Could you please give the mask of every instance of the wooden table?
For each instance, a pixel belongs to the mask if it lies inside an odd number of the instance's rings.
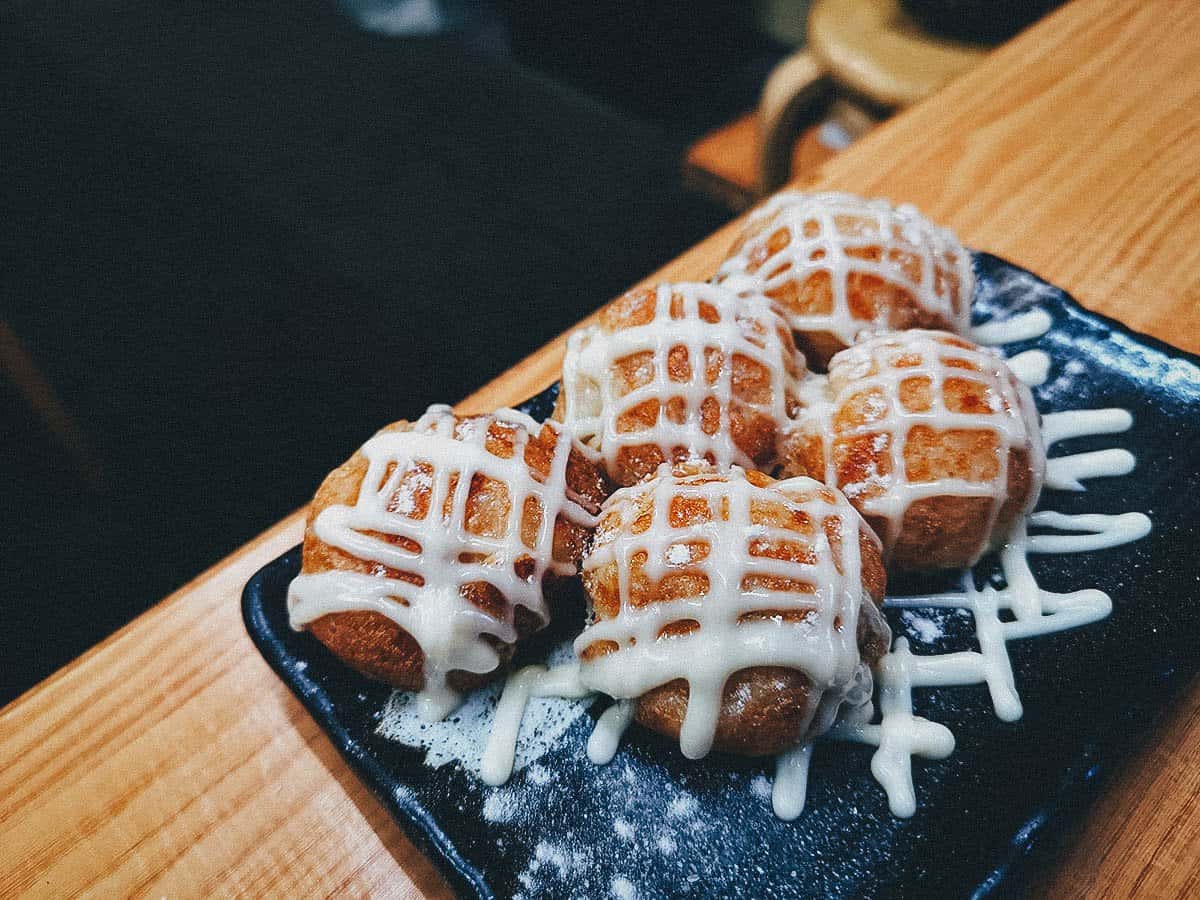
[[[302,519],[297,512],[0,712],[0,893],[60,896],[85,891],[100,895],[351,894],[444,896],[447,888],[358,781],[253,648],[239,618],[239,591],[252,572],[299,540]],[[1078,0],[1001,49],[965,78],[889,122],[808,179],[812,184],[915,202],[932,217],[955,228],[970,245],[1001,254],[1068,289],[1086,305],[1194,351],[1200,344],[1200,3]],[[1053,895],[1182,896],[1200,891],[1200,691],[1193,691],[1109,787],[1043,890]],[[522,399],[555,379],[562,349],[558,340],[468,398],[461,408],[480,410]],[[734,235],[731,225],[665,267],[659,276],[701,278],[710,275]]]

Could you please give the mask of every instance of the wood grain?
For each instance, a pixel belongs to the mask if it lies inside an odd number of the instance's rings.
[[[258,655],[242,628],[238,603],[241,587],[253,571],[299,540],[301,519],[295,514],[204,574],[110,639],[0,712],[0,895],[310,895],[447,896],[445,884],[338,759],[335,751]],[[1077,0],[1014,41],[946,90],[889,122],[827,165],[810,183],[911,201],[958,230],[971,245],[999,253],[1068,288],[1083,303],[1189,349],[1200,349],[1200,240],[1200,40],[1200,4],[1171,0],[1126,5],[1115,0]],[[1196,893],[1200,867],[1200,694],[1192,694],[1094,809],[1061,866],[1041,888],[1049,896],[1184,896]],[[464,407],[478,410],[518,401],[553,381],[563,351],[560,339],[471,396]],[[711,273],[735,235],[732,225],[666,266],[656,277],[701,278]]]
[[[338,757],[337,752],[252,647],[242,625],[237,601],[245,581],[264,562],[299,542],[303,517],[296,513],[5,709],[0,716],[0,896],[66,896],[80,891],[99,896],[217,896],[237,893],[297,895],[450,896],[432,864],[419,854]]]

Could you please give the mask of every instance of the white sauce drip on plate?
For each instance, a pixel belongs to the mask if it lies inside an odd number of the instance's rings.
[[[1009,358],[1007,362],[1010,369],[1024,385],[1032,387],[1044,384],[1047,380],[1051,364],[1049,356],[1043,351],[1034,349],[1026,351]]]
[[[878,724],[846,722],[833,726],[831,737],[877,745],[871,770],[887,791],[891,811],[898,816],[911,816],[917,808],[910,760],[916,755],[940,759],[953,751],[954,737],[945,727],[913,715],[912,688],[987,684],[998,718],[1014,722],[1023,714],[1006,645],[1006,641],[1042,636],[1104,619],[1112,610],[1110,596],[1095,589],[1063,594],[1039,589],[1028,563],[1028,554],[1084,552],[1118,546],[1144,537],[1151,529],[1150,520],[1140,513],[1068,516],[1052,512],[1038,512],[1028,518],[1031,526],[1045,526],[1076,533],[1029,536],[1023,525],[1000,553],[1006,586],[977,589],[969,572],[963,576],[963,592],[921,597],[889,598],[887,606],[967,608],[973,615],[980,650],[917,657],[910,652],[907,638],[899,638],[893,651],[883,660],[878,678],[882,721]],[[1008,610],[1015,618],[1005,622],[998,614]]]
[[[993,346],[1034,339],[1047,333],[1054,323],[1048,312],[1041,308],[1034,308],[1000,320],[995,320],[972,328],[969,335],[975,343],[987,346]]]

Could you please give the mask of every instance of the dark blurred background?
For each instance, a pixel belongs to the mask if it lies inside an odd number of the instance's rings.
[[[737,160],[740,197],[757,181],[754,108],[767,74],[805,40],[809,0],[338,0],[187,2],[176,0],[11,0],[0,6],[0,669],[0,704],[11,699],[308,499],[322,477],[381,425],[467,394],[729,219],[731,208],[685,189],[681,172],[718,164],[688,183],[712,189]],[[979,43],[1002,40],[1056,0],[905,0],[891,27]],[[712,194],[730,202],[728,183]]]
[[[345,2],[8,2],[0,12],[0,199],[0,344],[5,370],[0,385],[0,702],[11,699],[306,500],[324,474],[384,423],[460,398],[725,221],[729,211],[680,188],[680,157],[690,140],[753,106],[764,77],[790,45],[759,25],[755,5],[736,2],[589,3]]]

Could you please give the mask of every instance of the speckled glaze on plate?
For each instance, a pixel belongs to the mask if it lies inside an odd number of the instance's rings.
[[[1114,614],[1097,624],[1011,645],[1014,671],[1026,712],[1016,724],[997,720],[984,686],[918,690],[915,712],[949,726],[958,742],[949,759],[915,762],[918,810],[911,819],[895,819],[869,769],[871,748],[823,741],[814,753],[807,809],[797,822],[780,822],[769,809],[770,764],[717,756],[691,763],[667,743],[635,727],[610,766],[594,767],[582,752],[601,700],[585,709],[503,788],[488,788],[454,760],[435,768],[425,763],[426,752],[377,734],[392,691],[352,673],[310,636],[290,630],[285,607],[286,586],[300,568],[298,547],[266,566],[247,583],[242,607],[249,632],[262,653],[408,834],[438,861],[456,892],[476,897],[703,897],[982,896],[1017,887],[1036,861],[1050,859],[1057,837],[1200,667],[1193,645],[1200,623],[1194,496],[1200,495],[1200,372],[1196,358],[1082,309],[1067,294],[997,257],[977,253],[976,320],[985,321],[1039,305],[1054,318],[1047,335],[1004,348],[1010,355],[1036,346],[1053,360],[1048,380],[1034,392],[1041,411],[1118,406],[1133,412],[1134,428],[1126,434],[1064,441],[1054,455],[1120,445],[1138,457],[1133,475],[1089,481],[1087,493],[1048,493],[1041,504],[1068,513],[1142,511],[1155,526],[1148,538],[1107,552],[1037,558],[1033,569],[1050,591],[1098,587],[1112,595]],[[915,615],[889,611],[895,633],[908,636],[917,654],[975,647],[970,616],[942,610]],[[520,655],[524,661],[538,660],[581,625],[582,605],[575,621],[562,621]],[[891,595],[944,588],[937,577],[890,583]],[[550,413],[555,387],[522,405],[536,418]],[[985,575],[995,562],[987,559],[975,571]]]

